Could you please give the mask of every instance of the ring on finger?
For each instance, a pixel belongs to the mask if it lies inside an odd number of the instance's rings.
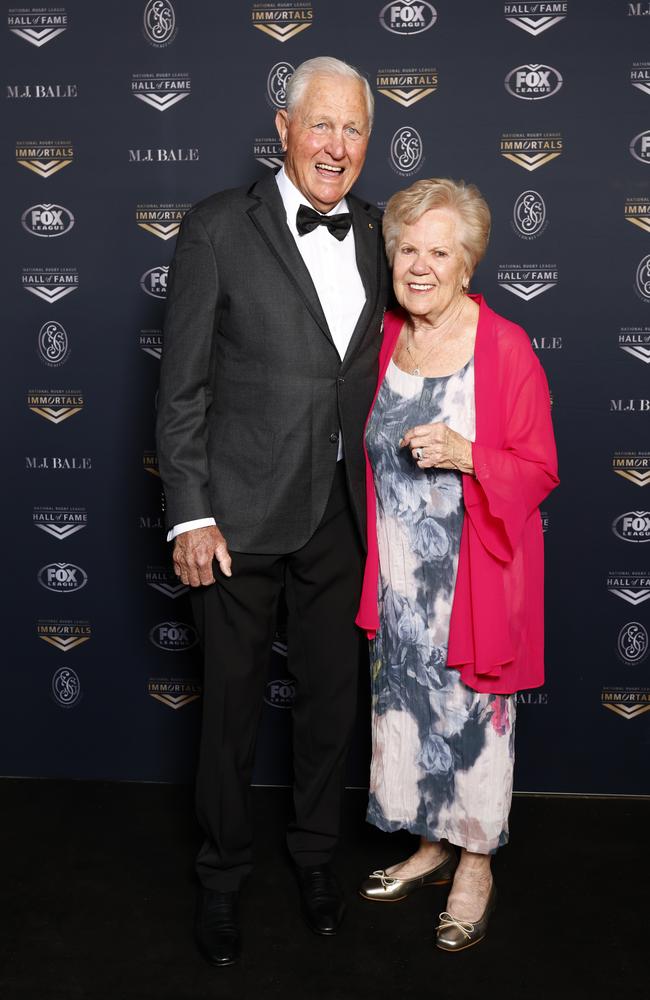
[[[417,461],[421,461],[424,457],[423,452],[423,448],[419,447],[415,449],[413,453]]]

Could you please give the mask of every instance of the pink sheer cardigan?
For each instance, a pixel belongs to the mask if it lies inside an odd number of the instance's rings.
[[[472,450],[475,475],[462,475],[465,516],[461,538],[456,586],[451,616],[447,665],[458,669],[465,684],[476,691],[503,694],[540,686],[544,682],[543,543],[539,505],[559,482],[547,379],[523,329],[493,312],[479,294],[471,296],[480,306],[474,355],[476,432]],[[377,595],[379,561],[376,531],[376,504],[372,470],[366,452],[367,517],[368,545],[361,600],[356,622],[372,639],[379,626]],[[379,365],[377,396],[406,315],[399,310],[386,313]]]

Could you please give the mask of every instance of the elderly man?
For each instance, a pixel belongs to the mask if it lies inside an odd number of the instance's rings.
[[[201,890],[194,932],[204,957],[216,965],[229,965],[239,956],[238,892],[251,867],[250,778],[278,602],[284,588],[289,614],[289,657],[298,692],[294,709],[294,819],[288,831],[288,847],[296,867],[305,920],[317,934],[336,934],[345,904],[329,864],[337,841],[345,759],[354,720],[361,637],[353,624],[360,591],[365,492],[362,434],[376,381],[380,328],[388,288],[378,210],[348,194],[363,166],[371,128],[373,101],[369,86],[355,68],[323,56],[300,65],[287,88],[287,109],[277,112],[276,124],[286,155],[283,169],[250,187],[218,193],[195,206],[184,218],[170,275],[158,415],[158,449],[177,576],[190,587],[205,655],[204,711],[197,783],[197,812],[206,837],[196,863]]]

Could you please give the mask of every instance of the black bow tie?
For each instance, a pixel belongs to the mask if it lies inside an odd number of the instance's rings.
[[[314,230],[317,226],[322,225],[326,226],[331,234],[339,241],[343,240],[351,228],[351,216],[349,212],[332,215],[323,215],[302,203],[298,209],[296,222],[298,234],[302,236]]]

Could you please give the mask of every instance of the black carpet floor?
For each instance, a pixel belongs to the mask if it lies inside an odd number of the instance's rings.
[[[500,852],[493,866],[500,897],[485,942],[459,955],[448,955],[433,948],[433,917],[445,906],[445,889],[429,888],[401,903],[381,906],[357,898],[354,887],[369,871],[387,866],[410,852],[413,841],[408,835],[379,833],[363,823],[365,793],[346,792],[344,836],[336,868],[349,893],[348,915],[337,938],[320,938],[310,933],[299,917],[297,891],[283,847],[283,829],[289,807],[288,793],[281,789],[255,789],[256,869],[243,896],[244,957],[240,965],[214,971],[195,952],[191,931],[195,889],[191,862],[200,838],[192,817],[191,790],[180,786],[9,780],[0,782],[2,891],[0,934],[0,997],[4,1000],[193,1000],[200,998],[311,1000],[356,1000],[368,998],[462,1000],[546,1000],[594,998],[633,1000],[650,997],[650,889],[647,858],[650,801],[515,798],[511,818],[511,845]]]

